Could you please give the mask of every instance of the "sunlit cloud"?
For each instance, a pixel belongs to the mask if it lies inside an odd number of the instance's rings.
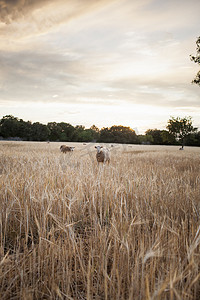
[[[198,70],[198,66],[190,61],[190,55],[195,53],[195,42],[199,32],[199,14],[200,2],[196,0],[188,1],[181,1],[181,8],[178,0],[172,1],[144,0],[140,1],[120,0],[107,1],[79,0],[58,0],[28,1],[24,0],[8,1],[0,0],[0,105],[1,117],[6,114],[11,114],[40,122],[57,121],[65,121],[89,126],[93,124],[101,127],[119,123],[123,125],[142,128],[159,127],[164,127],[170,115],[186,113],[188,107],[188,112],[197,123],[197,111],[199,111],[199,87],[190,83]]]

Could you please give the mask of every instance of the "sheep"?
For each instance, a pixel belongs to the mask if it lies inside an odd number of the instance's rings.
[[[110,161],[110,150],[108,148],[104,148],[101,146],[95,146],[95,147],[97,150],[96,158],[99,165],[100,161],[101,162],[105,164],[107,161],[109,165]]]
[[[60,151],[63,153],[69,152],[73,152],[75,147],[70,147],[65,145],[61,145],[60,147]]]

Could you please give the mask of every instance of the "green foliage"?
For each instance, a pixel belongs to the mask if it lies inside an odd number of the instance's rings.
[[[69,123],[61,122],[62,123],[58,123],[59,129],[61,128],[61,131],[59,136],[59,140],[62,141],[71,141],[74,133],[75,132],[75,128],[70,124]]]
[[[152,136],[148,135],[138,135],[137,138],[138,136],[138,140],[139,144],[144,144],[145,145],[152,144],[153,140]]]
[[[103,128],[100,132],[100,140],[101,142],[118,143],[131,143],[129,144],[137,143],[138,141],[137,136],[134,130],[129,127],[121,126],[113,126],[109,128]]]
[[[136,135],[135,131],[129,127],[123,126],[118,126],[104,127],[100,130],[97,126],[93,125],[88,129],[81,125],[73,126],[71,124],[63,122],[58,123],[54,122],[50,122],[46,125],[36,122],[32,124],[29,120],[26,122],[18,118],[11,115],[5,115],[0,121],[0,136],[6,139],[17,139],[29,141],[51,141],[74,142],[91,142],[114,143],[139,144],[169,145],[173,145],[181,142],[182,144],[200,146],[200,132],[197,132],[197,128],[193,128],[191,117],[187,118],[171,118],[168,122],[167,130],[149,129],[145,132],[145,135]]]
[[[72,141],[79,142],[92,142],[98,140],[99,136],[99,129],[94,125],[89,129],[85,129],[85,127],[81,125],[77,125],[75,128],[74,135],[73,133]]]
[[[31,138],[31,123],[30,121],[26,122],[21,119],[18,118],[11,115],[5,115],[0,121],[0,135],[4,138],[19,138],[23,140],[30,140]]]
[[[200,146],[200,131],[198,132],[193,133],[186,137],[185,141],[185,145],[190,146]]]
[[[34,123],[33,123],[31,127],[31,140],[38,141],[44,141],[48,140],[48,139],[50,132],[49,128],[45,125],[42,124],[38,122]]]
[[[76,127],[75,125],[75,129],[72,139],[72,141],[77,142],[83,142],[84,140],[84,133],[85,127],[81,125],[77,125]]]
[[[146,142],[155,145],[166,145],[175,144],[176,142],[176,141],[173,135],[168,132],[169,131],[163,130],[153,129],[149,129],[145,132]]]
[[[3,117],[0,122],[1,134],[4,138],[13,137],[17,137],[19,133],[19,119],[11,115],[7,115]]]
[[[50,122],[47,124],[47,128],[48,127],[50,131],[49,140],[54,141],[59,141],[62,134],[63,133],[62,128],[58,123],[54,122]]]
[[[196,48],[197,52],[196,56],[192,56],[192,55],[190,56],[192,61],[193,61],[199,65],[200,65],[200,38],[199,36],[196,42]],[[200,72],[199,70],[196,76],[192,82],[193,83],[194,83],[200,86]]]
[[[170,117],[172,118],[168,120],[168,124],[166,128],[168,129],[170,135],[171,133],[177,141],[180,141],[182,146],[184,146],[185,142],[185,138],[192,133],[198,130],[192,126],[192,119],[191,117],[187,117],[183,118],[177,117],[178,118]]]
[[[161,136],[162,131],[157,129],[150,129],[145,132],[146,136],[152,137],[151,138],[152,144],[156,145],[163,144],[162,134]]]
[[[163,143],[165,145],[173,145],[177,143],[175,138],[174,135],[173,135],[166,130],[162,130],[161,134]]]
[[[93,139],[91,140],[95,141],[99,140],[100,135],[100,131],[98,127],[94,125],[93,124],[90,128],[90,131],[91,129]]]

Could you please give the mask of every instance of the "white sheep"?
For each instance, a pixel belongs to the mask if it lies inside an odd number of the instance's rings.
[[[60,151],[63,153],[69,152],[73,152],[75,147],[70,147],[65,145],[61,145],[60,147]]]
[[[101,146],[95,146],[95,147],[97,150],[96,158],[99,165],[100,161],[101,162],[105,164],[107,161],[109,165],[110,161],[110,150],[107,148],[105,148]]]

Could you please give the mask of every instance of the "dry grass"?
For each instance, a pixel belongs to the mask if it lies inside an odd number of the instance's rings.
[[[77,144],[74,153],[61,154],[59,150],[60,143],[40,143],[0,142],[0,290],[0,299],[114,299],[174,299],[200,299],[200,148],[187,148],[183,151],[178,151],[178,147],[140,146],[116,146],[111,149],[111,162],[109,166],[97,166],[94,146]]]

